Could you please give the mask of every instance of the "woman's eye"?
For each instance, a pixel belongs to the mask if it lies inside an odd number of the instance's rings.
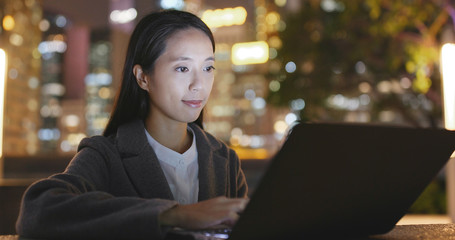
[[[178,67],[177,66],[176,71],[181,72],[186,72],[190,70],[186,67]]]
[[[208,66],[210,67],[206,67],[204,70],[208,72],[210,72],[216,69],[212,66]]]

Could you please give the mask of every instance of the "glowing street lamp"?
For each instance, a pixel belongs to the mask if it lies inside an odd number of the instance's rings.
[[[443,45],[441,52],[442,72],[442,87],[443,93],[444,115],[444,120],[445,128],[449,130],[455,130],[455,44],[447,44]]]
[[[3,178],[3,130],[4,108],[5,94],[6,82],[7,60],[7,56],[5,51],[4,50],[0,48],[0,179]]]
[[[442,83],[443,102],[444,110],[444,124],[446,129],[451,130],[455,130],[455,44],[448,43],[444,44],[441,50],[441,61]],[[455,151],[451,157],[446,167],[446,171],[447,197],[448,213],[452,220],[452,222],[455,222]]]

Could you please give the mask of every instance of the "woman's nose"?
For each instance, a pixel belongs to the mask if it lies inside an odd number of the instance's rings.
[[[199,91],[202,87],[202,76],[200,76],[200,74],[196,72],[196,73],[193,74],[189,88],[190,91]]]

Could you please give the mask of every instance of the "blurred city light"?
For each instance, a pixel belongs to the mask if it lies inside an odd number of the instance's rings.
[[[14,33],[10,35],[9,41],[12,45],[17,46],[18,46],[18,47],[22,45],[24,41],[24,39],[20,34]]]
[[[256,94],[254,90],[252,89],[247,89],[244,94],[244,97],[249,100],[253,100],[256,96]]]
[[[2,158],[3,154],[3,129],[4,111],[5,91],[6,81],[7,61],[7,57],[6,52],[2,49],[0,47],[0,158]],[[2,172],[0,172],[0,177],[2,174]]]
[[[288,127],[288,125],[285,121],[279,120],[280,121],[276,121],[274,125],[274,129],[276,133],[283,134],[287,131]]]
[[[287,1],[288,0],[276,0],[274,1],[277,6],[282,7],[286,5]]]
[[[405,77],[404,77],[400,79],[400,86],[404,89],[408,89],[412,87],[412,82],[409,78]]]
[[[122,24],[130,22],[137,18],[137,10],[133,8],[128,8],[130,9],[122,10],[115,10],[111,12],[110,16],[110,20],[114,23],[118,24]]]
[[[341,12],[345,10],[345,5],[341,2],[339,2],[335,0],[322,0],[320,4],[322,9],[327,12]]]
[[[270,82],[269,85],[269,89],[274,92],[277,92],[281,87],[281,85],[279,81],[275,80],[274,80]]]
[[[251,42],[237,43],[232,46],[232,60],[233,64],[238,65],[258,64],[267,62],[269,57],[269,49],[268,44],[264,41],[257,41],[255,42]]]
[[[286,72],[291,73],[295,72],[296,70],[296,64],[293,62],[292,61],[288,62],[285,66],[285,68]]]
[[[285,122],[289,125],[291,125],[298,120],[298,116],[296,114],[292,113],[288,113],[285,118]]]
[[[455,62],[455,44],[446,44],[442,46],[441,55],[442,74],[443,82],[442,86],[443,90],[444,117],[445,127],[450,130],[455,130],[455,69],[453,66]]]
[[[164,9],[171,9],[182,10],[184,8],[185,4],[183,0],[161,0],[161,7]]]
[[[86,85],[89,86],[97,86],[110,85],[112,82],[112,75],[108,73],[89,73],[85,78],[84,80]]]
[[[274,48],[270,48],[269,51],[269,58],[271,59],[275,59],[277,57],[278,53],[276,49]]]
[[[296,99],[291,101],[290,106],[293,111],[300,111],[304,109],[306,105],[305,101],[304,100],[300,98],[301,99]]]
[[[441,53],[441,62],[442,84],[443,106],[444,124],[446,129],[451,130],[455,130],[455,69],[453,66],[455,62],[455,44],[447,43],[442,46]],[[448,163],[446,167],[447,197],[447,211],[452,221],[455,221],[455,188],[454,184],[455,174],[455,151],[451,154],[451,159]]]
[[[65,16],[61,15],[59,15],[55,18],[55,22],[56,26],[61,27],[59,28],[64,28],[67,24],[67,20]]]
[[[38,49],[39,51],[42,55],[52,53],[61,53],[65,52],[67,48],[67,44],[63,41],[58,41],[54,40],[52,41],[44,41],[39,44]]]
[[[273,11],[274,12],[271,12],[267,13],[266,18],[266,22],[271,25],[277,24],[280,20],[280,15],[278,13]]]
[[[72,128],[76,127],[80,124],[80,120],[78,116],[73,114],[69,114],[71,115],[68,115],[63,118],[63,122],[65,126]]]
[[[358,97],[347,97],[341,94],[337,94],[335,95],[331,95],[328,99],[328,103],[329,107],[331,107],[335,109],[343,110],[354,111],[358,110],[367,106],[371,103],[371,99],[370,98],[367,94],[363,94]]]
[[[64,86],[62,84],[58,83],[47,83],[42,86],[42,93],[49,95],[57,96],[59,97],[64,95],[65,91],[66,91]]]
[[[46,128],[43,128],[38,131],[38,136],[40,140],[47,141],[57,140],[60,139],[61,133],[59,129],[55,128],[50,129]]]
[[[50,22],[48,20],[44,19],[40,21],[39,24],[39,29],[43,32],[47,32],[45,31],[49,30],[50,26]]]
[[[364,74],[366,71],[366,66],[364,62],[360,61],[358,61],[355,65],[355,69],[358,74]]]
[[[371,85],[367,82],[363,82],[359,84],[358,87],[359,91],[363,93],[369,93],[371,90]]]
[[[2,22],[3,28],[3,29],[7,31],[11,31],[13,28],[14,30],[15,22],[14,18],[10,15],[6,15],[3,19],[3,24]]]
[[[246,20],[247,15],[247,11],[242,7],[237,7],[235,8],[230,8],[211,10],[206,10],[202,16],[202,20],[211,28],[216,28],[225,26],[240,25],[244,24]]]
[[[266,102],[264,98],[258,97],[254,99],[251,104],[253,109],[260,110],[265,109],[266,105]]]

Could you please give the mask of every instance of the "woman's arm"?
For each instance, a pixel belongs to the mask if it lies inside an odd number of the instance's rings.
[[[188,229],[204,229],[220,225],[233,226],[239,216],[238,214],[244,210],[248,200],[244,198],[235,198],[217,197],[204,201],[189,205],[178,205],[164,212],[159,217],[161,224],[171,226],[176,226]]]
[[[110,166],[99,152],[87,147],[77,154],[65,173],[52,176],[31,185],[24,195],[20,213],[17,223],[17,231],[20,236],[47,239],[144,239],[163,239],[167,229],[161,226],[158,217],[164,211],[174,207],[177,203],[173,201],[161,199],[146,199],[135,196],[125,197],[115,196],[107,192],[110,180],[107,173]]]

